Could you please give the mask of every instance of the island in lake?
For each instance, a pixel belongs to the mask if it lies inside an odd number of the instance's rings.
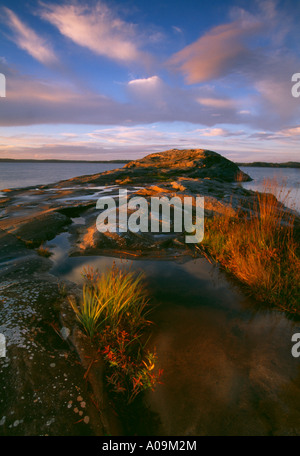
[[[271,191],[260,193],[243,188],[242,183],[252,179],[236,164],[215,152],[201,149],[178,150],[173,149],[128,162],[124,167],[92,175],[81,176],[53,184],[14,189],[2,189],[0,203],[0,318],[0,331],[6,338],[6,357],[0,358],[0,385],[6,393],[1,399],[0,433],[4,435],[221,435],[300,435],[300,384],[299,365],[291,353],[291,338],[299,326],[299,216],[276,199]],[[177,230],[171,210],[171,232],[151,232],[149,218],[149,230],[135,232],[118,230],[102,232],[97,229],[97,218],[105,208],[97,206],[98,198],[115,199],[118,220],[121,214],[118,198],[119,189],[126,190],[130,198],[141,196],[149,207],[153,198],[177,199],[204,197],[204,238],[200,243],[185,243],[186,227]],[[160,228],[164,224],[163,213],[157,213]]]
[[[249,167],[258,167],[277,168],[300,168],[300,163],[298,162],[293,162],[289,161],[289,162],[278,163],[266,162],[261,162],[241,163],[237,163],[238,166]]]

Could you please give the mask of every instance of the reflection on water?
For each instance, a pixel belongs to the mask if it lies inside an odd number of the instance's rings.
[[[265,181],[275,181],[282,189],[281,193],[274,195],[288,207],[297,211],[300,212],[300,196],[299,192],[300,184],[300,169],[296,168],[270,168],[248,167],[240,167],[240,169],[249,175],[254,180],[250,182],[243,182],[242,184],[244,188],[256,191],[263,192],[265,191]]]
[[[56,163],[42,162],[2,162],[0,169],[0,189],[15,188],[48,184],[62,180],[73,178],[77,176],[90,175],[97,173],[101,173],[110,170],[123,167],[125,164],[119,163],[68,162],[60,162]]]
[[[300,331],[299,323],[288,320],[283,313],[269,310],[246,297],[227,280],[226,276],[204,259],[187,259],[180,262],[156,260],[123,260],[105,257],[68,257],[68,233],[63,233],[50,243],[55,244],[52,273],[59,275],[63,279],[81,283],[81,271],[84,266],[90,265],[103,271],[114,262],[132,270],[145,272],[148,289],[157,305],[151,315],[154,324],[150,344],[157,349],[159,367],[164,369],[163,382],[155,391],[146,393],[145,403],[152,413],[137,417],[133,427],[133,433],[157,435],[241,435],[300,434],[300,362],[291,355],[291,335]],[[152,417],[154,412],[158,419],[158,423]]]

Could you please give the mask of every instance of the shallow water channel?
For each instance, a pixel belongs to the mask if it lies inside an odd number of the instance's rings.
[[[160,260],[121,260],[117,258],[96,256],[82,257],[68,257],[69,233],[62,233],[47,244],[53,251],[51,273],[64,280],[82,283],[81,271],[83,267],[89,265],[101,271],[115,263],[129,269],[145,272],[147,285],[150,294],[157,305],[150,316],[154,324],[150,344],[156,348],[159,367],[164,370],[162,382],[154,392],[148,392],[144,400],[149,413],[137,418],[132,428],[133,433],[149,435],[281,435],[300,435],[300,358],[293,358],[291,351],[293,334],[300,331],[300,323],[290,320],[281,312],[269,309],[245,295],[239,287],[232,283],[224,273],[204,259],[184,259],[180,261]],[[73,220],[78,224],[83,223],[83,219],[79,218]]]

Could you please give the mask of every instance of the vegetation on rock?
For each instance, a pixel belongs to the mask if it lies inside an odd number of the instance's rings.
[[[77,317],[87,334],[97,343],[105,361],[107,373],[106,377],[108,386],[113,393],[121,393],[127,403],[131,403],[140,392],[149,388],[154,389],[162,374],[161,370],[155,371],[156,353],[146,349],[147,341],[145,341],[145,327],[151,323],[146,317],[150,310],[149,302],[143,281],[143,275],[136,276],[130,272],[125,272],[119,269],[114,265],[111,269],[101,274],[96,270],[89,268],[83,270],[84,280],[82,300],[78,306],[74,299],[68,299]]]

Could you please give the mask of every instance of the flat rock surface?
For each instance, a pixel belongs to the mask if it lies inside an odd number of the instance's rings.
[[[60,331],[58,320],[59,302],[61,298],[57,278],[47,272],[52,263],[49,259],[38,256],[35,251],[25,247],[23,242],[18,240],[14,236],[0,230],[0,332],[6,336],[6,357],[0,357],[0,435],[103,435],[102,421],[91,399],[91,393],[84,378],[84,371],[75,352],[71,350]]]
[[[84,370],[76,354],[61,336],[60,329],[57,325],[61,298],[58,280],[50,272],[52,261],[37,254],[36,247],[50,240],[54,242],[61,235],[67,234],[69,245],[66,255],[132,255],[138,257],[165,257],[185,256],[191,252],[183,240],[183,233],[154,234],[148,233],[99,233],[96,227],[96,219],[100,212],[96,207],[97,200],[102,197],[118,197],[119,188],[127,189],[129,196],[144,196],[149,205],[152,196],[166,197],[205,196],[205,217],[227,213],[235,214],[239,210],[250,211],[255,199],[255,193],[244,189],[236,180],[242,181],[248,179],[247,175],[241,173],[236,165],[213,152],[201,150],[180,151],[172,150],[129,163],[124,168],[90,176],[83,176],[47,186],[40,186],[4,191],[5,198],[0,198],[0,332],[7,336],[7,358],[0,358],[0,388],[5,393],[0,396],[0,435],[104,435],[103,424],[93,402],[90,390],[83,377]],[[255,368],[251,373],[254,383],[265,392],[263,383],[272,372],[260,372]],[[172,425],[167,421],[176,417],[176,406],[162,424],[167,431],[170,425],[181,431],[181,424]],[[164,345],[159,349],[165,353],[166,366],[173,350],[164,351]],[[290,428],[281,422],[277,432],[283,433]],[[271,407],[271,391],[267,390],[266,407]],[[256,431],[254,410],[249,427]],[[269,433],[271,426],[264,422],[263,433]],[[207,432],[202,424],[198,423],[197,432]],[[193,340],[187,338],[191,353],[194,348]],[[164,413],[157,403],[154,411]],[[232,410],[227,419],[234,420]],[[223,402],[227,392],[219,397]],[[207,401],[203,410],[210,409]],[[278,203],[278,210],[286,209]],[[172,378],[167,379],[172,388]],[[215,426],[216,433],[221,427]],[[297,405],[299,393],[297,385]],[[173,393],[177,395],[175,385]]]

